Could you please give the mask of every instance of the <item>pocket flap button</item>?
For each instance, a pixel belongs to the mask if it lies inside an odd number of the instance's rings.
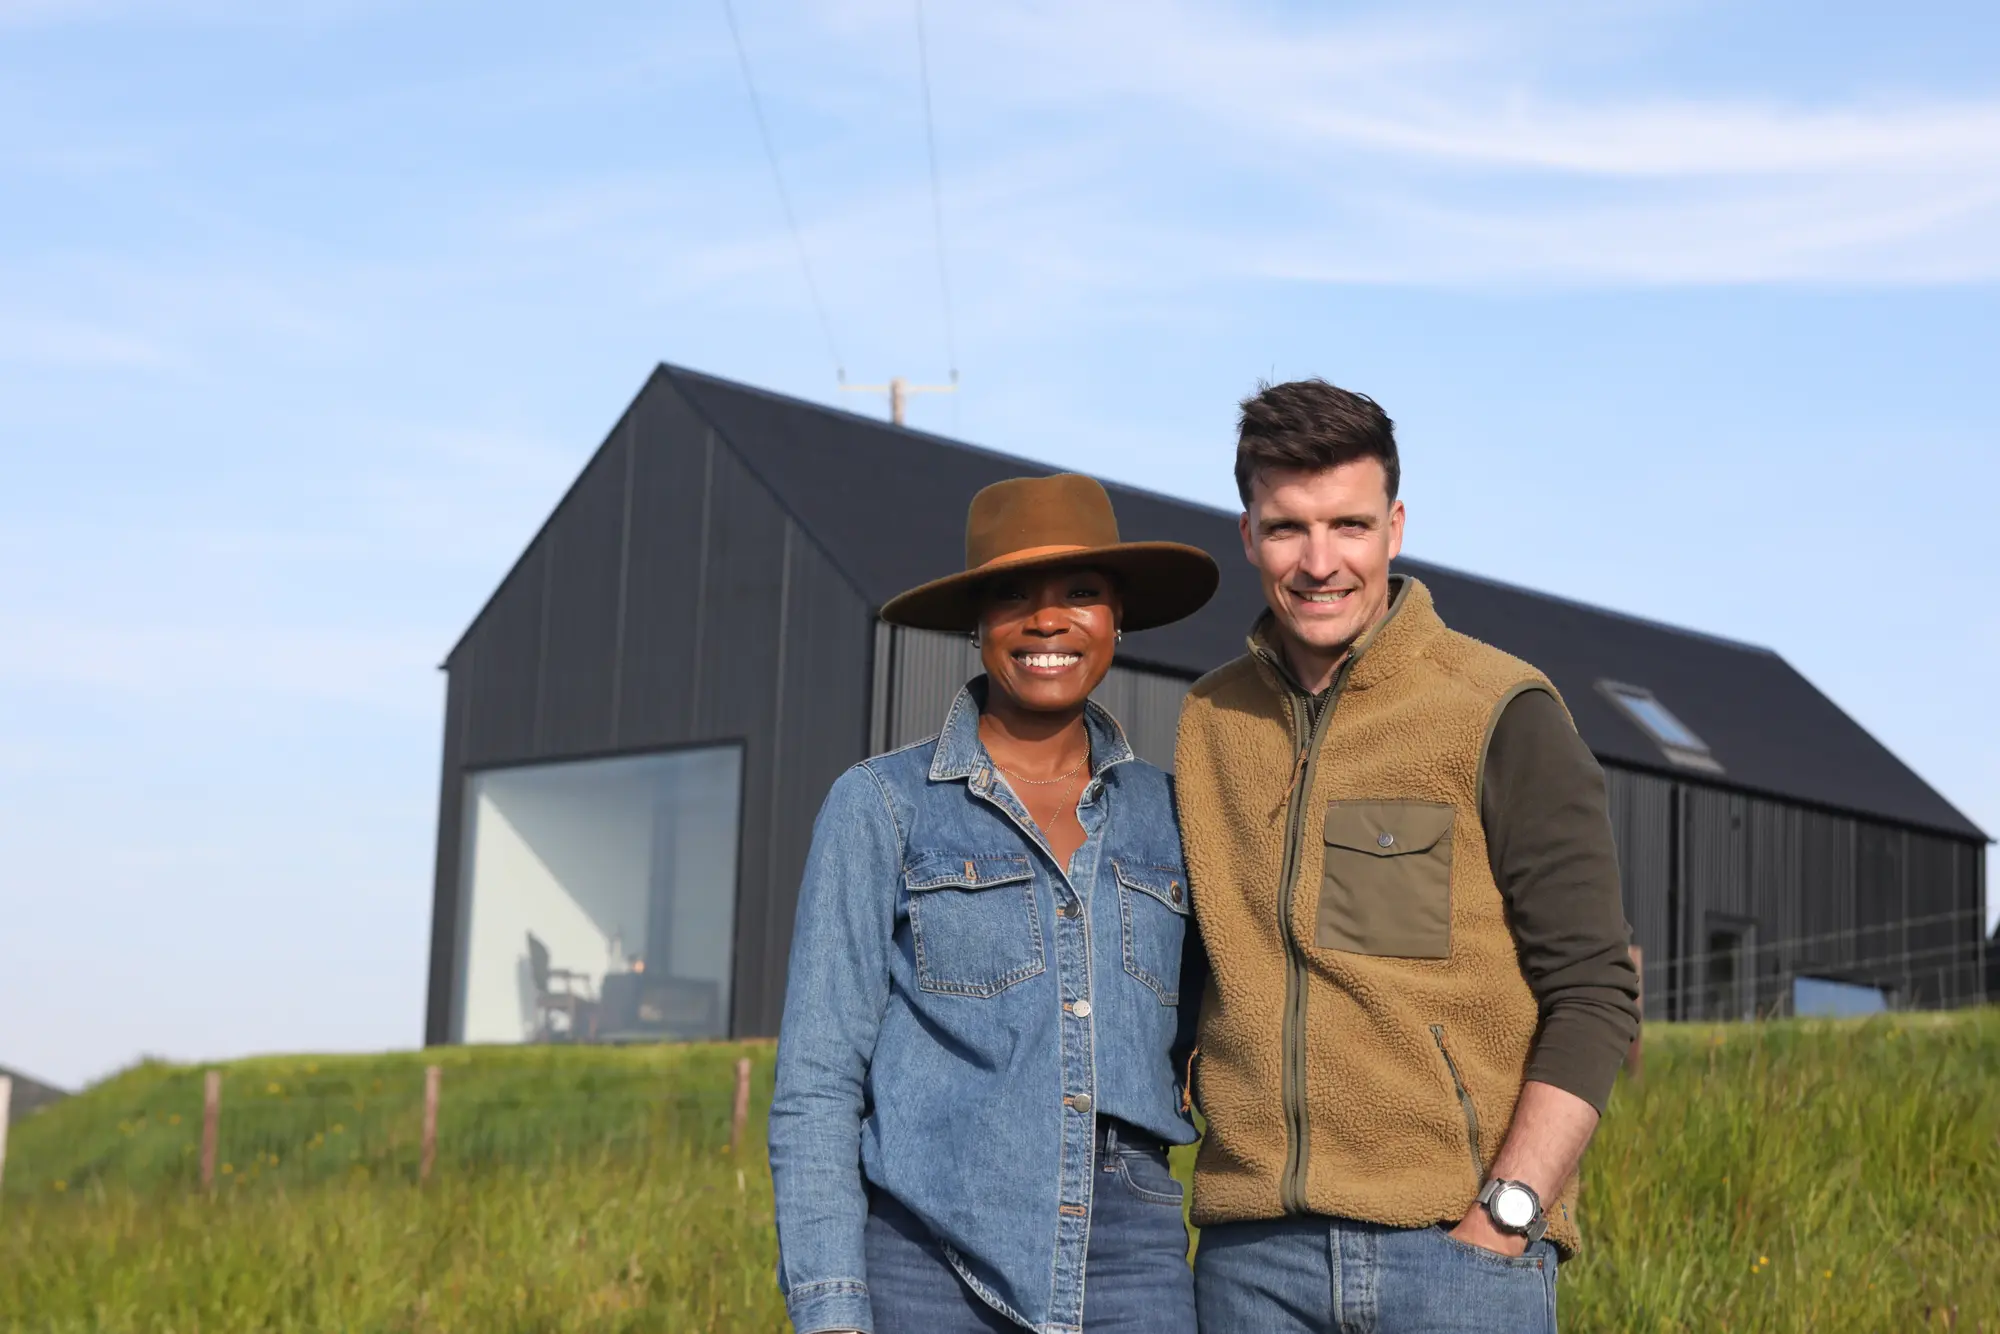
[[[1385,831],[1380,834],[1377,839],[1378,846],[1386,849],[1393,846],[1395,842],[1395,838],[1393,833]]]

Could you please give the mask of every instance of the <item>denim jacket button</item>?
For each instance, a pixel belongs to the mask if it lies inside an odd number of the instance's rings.
[[[1078,1114],[1088,1114],[1092,1111],[1093,1101],[1089,1095],[1079,1093],[1070,1099],[1071,1106]]]
[[[1086,1018],[1092,1013],[1092,1007],[1090,1002],[1087,998],[1077,999],[1072,1008],[1074,1015],[1079,1018]]]

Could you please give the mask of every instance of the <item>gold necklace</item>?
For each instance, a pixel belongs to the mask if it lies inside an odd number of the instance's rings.
[[[1073,776],[1087,763],[1090,753],[1087,745],[1084,753],[1077,763],[1068,771],[1051,779],[1041,780],[1030,779],[1015,772],[994,758],[995,767],[1021,782],[1038,786],[1047,786],[1066,781]]]

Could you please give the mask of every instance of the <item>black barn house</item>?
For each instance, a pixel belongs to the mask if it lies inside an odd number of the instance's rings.
[[[1046,467],[664,365],[659,367],[450,655],[426,1033],[430,1043],[773,1035],[779,1022],[795,897],[815,813],[831,780],[856,760],[931,734],[977,657],[964,639],[880,626],[873,613],[894,592],[961,565],[965,504],[984,484]],[[1984,834],[1774,653],[1406,560],[1398,567],[1426,580],[1447,623],[1529,660],[1552,676],[1608,776],[1629,917],[1644,953],[1647,1015],[1661,1019],[1970,1003],[1984,990]],[[1111,486],[1125,536],[1188,541],[1214,552],[1226,573],[1220,593],[1199,616],[1130,636],[1101,694],[1144,757],[1170,766],[1179,699],[1192,678],[1238,653],[1262,598],[1240,555],[1234,514]]]

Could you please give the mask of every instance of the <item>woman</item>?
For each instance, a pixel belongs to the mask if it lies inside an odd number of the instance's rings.
[[[1166,1146],[1193,1141],[1177,1080],[1182,946],[1191,918],[1168,777],[1134,757],[1116,721],[1087,698],[1108,672],[1121,628],[1146,629],[1190,615],[1211,597],[1219,574],[1206,552],[1172,543],[1120,543],[1108,495],[1090,478],[1067,475],[996,483],[974,497],[967,520],[967,570],[897,596],[881,612],[891,624],[973,633],[986,671],[961,690],[939,736],[857,765],[835,782],[817,821],[798,906],[770,1127],[782,1284],[797,1333],[955,1334],[1027,1328],[1109,1334],[1194,1334],[1195,1321],[1179,1187],[1167,1171]]]

